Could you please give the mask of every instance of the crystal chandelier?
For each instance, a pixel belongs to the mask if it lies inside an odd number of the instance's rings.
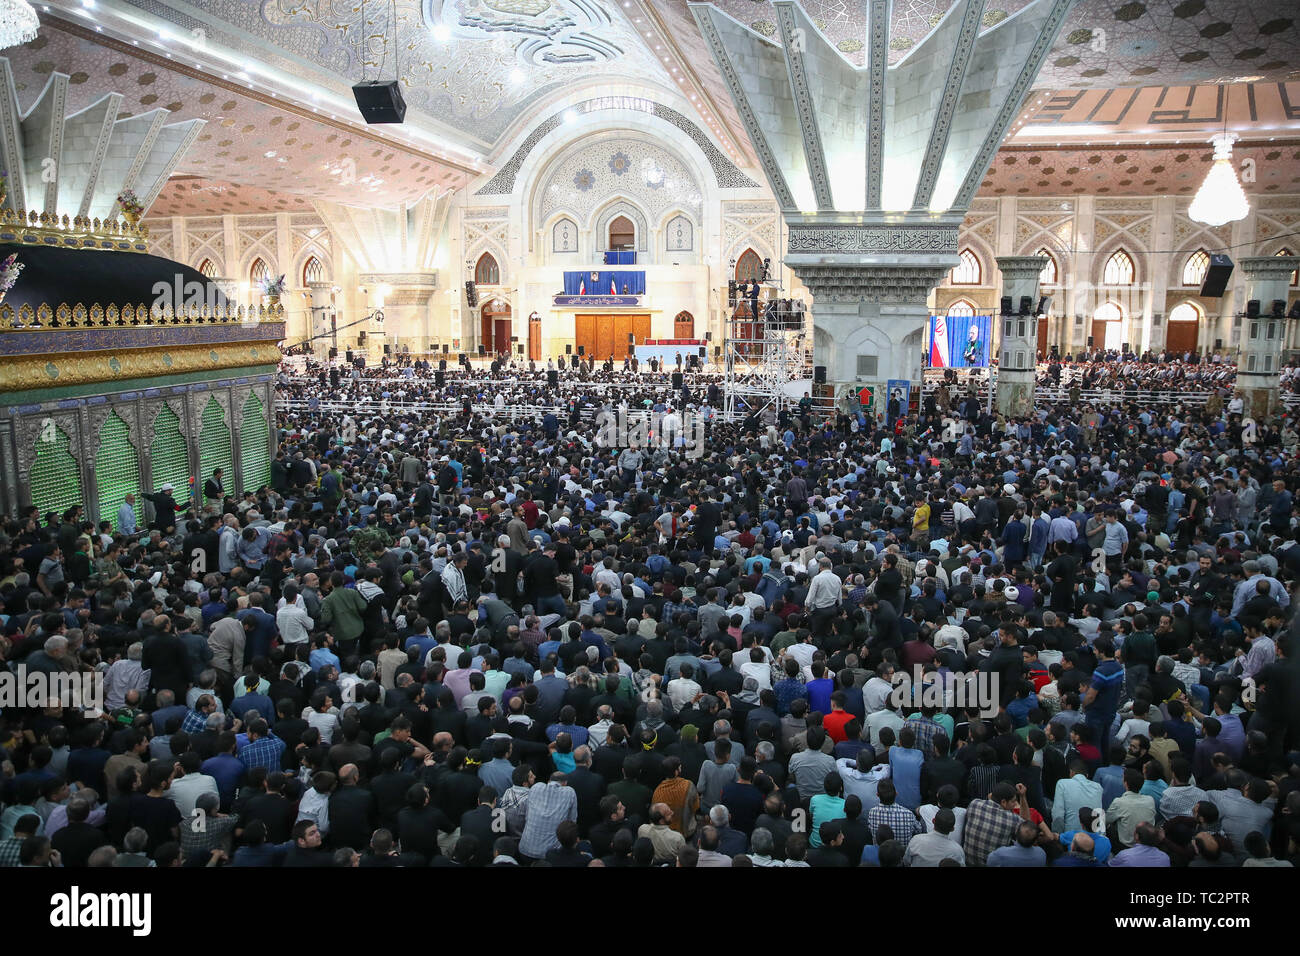
[[[1232,164],[1232,144],[1237,138],[1234,134],[1226,133],[1214,135],[1210,141],[1214,146],[1213,163],[1210,170],[1188,209],[1190,219],[1215,227],[1244,218],[1248,214],[1250,207]]]
[[[25,0],[0,0],[0,50],[28,42],[36,38],[39,26],[38,17],[33,7]]]

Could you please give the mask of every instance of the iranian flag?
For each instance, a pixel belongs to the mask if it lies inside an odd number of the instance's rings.
[[[585,285],[585,280],[581,280],[580,283],[579,296],[586,296]]]
[[[949,366],[949,347],[946,320],[945,316],[936,316],[934,320],[934,324],[931,338],[930,357],[930,366],[936,368]]]
[[[618,294],[617,291],[615,281],[613,277],[611,277],[610,291],[610,295],[614,296]]]

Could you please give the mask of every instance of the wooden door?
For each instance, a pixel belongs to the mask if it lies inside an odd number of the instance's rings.
[[[596,346],[595,355],[598,361],[603,361],[614,356],[615,342],[615,316],[605,315],[598,317],[596,327]]]
[[[694,339],[694,320],[692,315],[688,312],[683,311],[676,316],[674,322],[674,338],[681,339]]]
[[[1166,349],[1180,357],[1187,352],[1195,351],[1199,344],[1199,320],[1181,320],[1168,322],[1166,334]]]
[[[612,317],[614,330],[613,339],[614,357],[616,361],[627,356],[628,335],[634,335],[633,322],[633,316],[626,314],[619,314]]]
[[[579,354],[583,356],[594,354],[595,338],[596,316],[589,314],[575,314],[575,337],[574,354]]]
[[[1106,349],[1106,333],[1108,322],[1094,319],[1091,326],[1091,349],[1096,350]]]
[[[494,341],[497,354],[509,354],[512,348],[511,337],[511,319],[507,318],[495,318],[495,336]]]
[[[528,342],[528,356],[531,361],[541,361],[541,323],[540,316],[532,316],[529,321]]]
[[[1048,318],[1044,316],[1038,320],[1037,337],[1037,354],[1040,361],[1045,359],[1048,352]]]

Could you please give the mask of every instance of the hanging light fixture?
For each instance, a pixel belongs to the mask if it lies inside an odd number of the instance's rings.
[[[0,50],[32,41],[38,36],[39,20],[34,8],[25,0],[0,0]]]
[[[1188,209],[1190,219],[1215,227],[1244,218],[1248,214],[1250,207],[1232,164],[1232,145],[1237,135],[1226,132],[1213,136],[1210,141],[1214,146],[1213,163],[1210,170]]]

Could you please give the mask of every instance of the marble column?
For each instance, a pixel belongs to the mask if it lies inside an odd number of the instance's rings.
[[[813,295],[811,309],[815,318],[814,363],[827,368],[827,385],[833,387],[836,401],[866,385],[874,385],[881,396],[889,379],[906,380],[919,388],[925,328],[930,312],[927,302],[928,293],[957,262],[954,225],[899,227],[889,230],[846,229],[831,222],[791,226],[790,251],[785,261]],[[855,251],[817,252],[836,233],[857,244]],[[929,251],[886,250],[890,246],[932,246]]]
[[[1011,315],[999,315],[996,319],[1000,326],[999,364],[997,373],[996,402],[998,414],[1007,417],[1021,417],[1033,411],[1034,403],[1038,319],[1037,312],[1039,276],[1047,260],[1039,256],[1000,257],[996,259],[1003,281],[1001,296],[1011,300]],[[1029,298],[1029,314],[1021,314],[1021,299]]]
[[[438,288],[438,275],[436,271],[399,273],[368,273],[360,276],[360,282],[368,291],[366,302],[368,311],[377,309],[383,314],[383,321],[372,321],[366,324],[368,361],[379,362],[383,359],[385,343],[391,347],[390,357],[395,357],[404,344],[412,353],[429,351],[432,334],[432,299]]]
[[[1238,364],[1237,387],[1244,399],[1244,415],[1261,420],[1279,411],[1279,377],[1288,320],[1284,317],[1289,308],[1290,275],[1300,264],[1300,256],[1244,257],[1238,263],[1246,281],[1246,302],[1259,301],[1259,314],[1256,318],[1244,317]],[[1275,301],[1283,302],[1282,317],[1274,316],[1273,305]]]
[[[889,65],[892,19],[890,0],[864,0],[864,69],[848,63],[801,6],[788,0],[774,0],[775,36],[768,40],[709,3],[688,2],[790,231],[785,261],[811,292],[815,364],[824,366],[837,394],[898,378],[919,385],[930,290],[957,261],[958,229],[992,159],[1022,107],[1075,0],[1032,0],[999,24],[984,28],[985,0],[954,0],[932,28],[897,64]]]
[[[330,347],[336,347],[331,317],[337,322],[338,315],[333,284],[328,282],[308,282],[309,300],[309,316],[307,337],[311,339],[312,353],[317,361],[323,361],[327,359]]]

